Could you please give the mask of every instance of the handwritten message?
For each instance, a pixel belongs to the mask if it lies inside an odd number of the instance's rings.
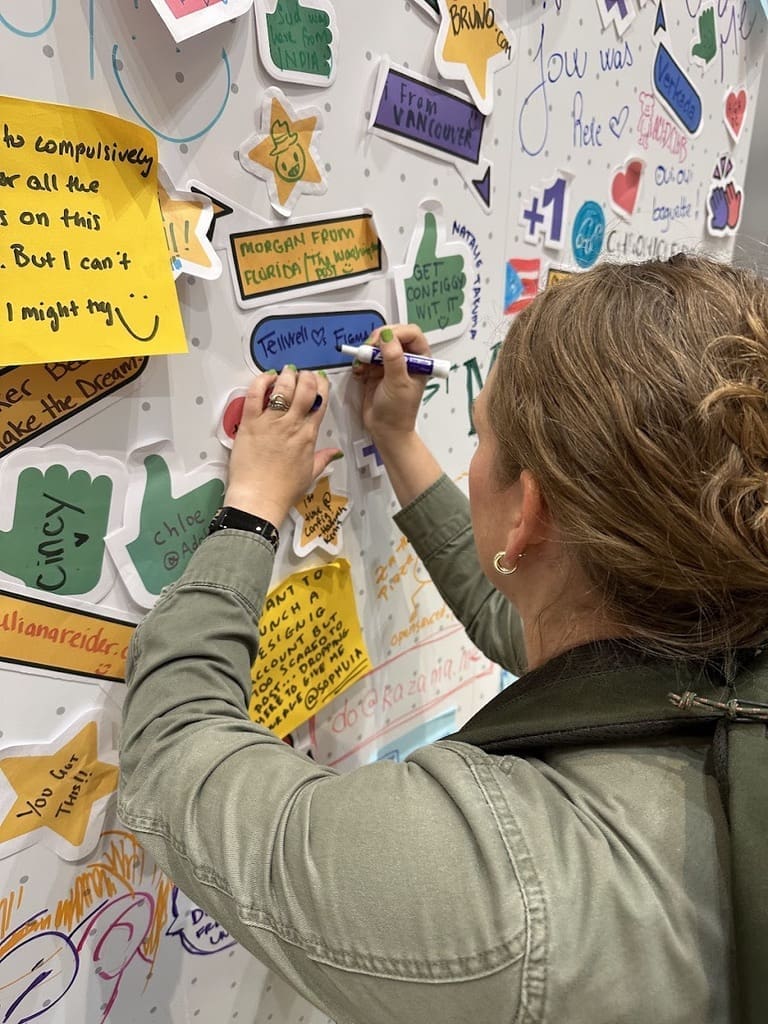
[[[0,661],[24,667],[56,671],[76,676],[115,681],[123,681],[128,647],[135,624],[113,618],[18,595],[0,589]]]
[[[486,207],[490,205],[490,164],[480,157],[486,118],[469,99],[411,72],[385,62],[381,68],[368,129],[392,141],[426,153],[431,157],[452,162],[463,175],[470,171],[469,178],[474,192]]]
[[[182,491],[177,497],[173,492],[173,476],[170,465],[162,455],[153,452],[144,458],[145,483],[130,488],[124,528],[107,539],[110,551],[134,600],[145,607],[150,607],[163,588],[176,581],[182,574],[194,552],[208,533],[208,526],[215,511],[222,503],[224,492],[223,480],[212,475],[211,465],[182,477],[178,487]]]
[[[151,0],[166,26],[177,42],[184,40],[224,22],[231,20],[247,12],[251,8],[252,0]]]
[[[299,369],[331,368],[350,365],[351,357],[337,350],[337,346],[342,344],[359,345],[367,342],[371,334],[386,323],[384,312],[375,308],[346,308],[338,305],[331,307],[302,307],[300,312],[291,313],[283,306],[260,319],[251,332],[249,347],[250,357],[260,370],[280,369],[289,361]]]
[[[6,455],[71,417],[115,395],[117,391],[138,378],[148,363],[147,357],[130,357],[123,359],[43,363],[30,366],[11,366],[0,369],[0,458]]]
[[[12,472],[10,465],[3,475],[3,485],[12,493],[15,486],[15,499],[12,524],[8,530],[0,530],[0,571],[20,580],[28,587],[59,595],[80,595],[96,601],[109,586],[101,587],[105,558],[105,537],[109,531],[113,493],[113,477],[121,477],[122,465],[115,460],[90,454],[84,459],[71,449],[60,448],[33,453],[41,465],[28,465],[20,470],[15,482],[8,477]]]
[[[356,608],[349,563],[340,559],[309,570],[291,575],[268,594],[259,624],[260,650],[252,672],[253,689],[249,709],[251,718],[283,737],[299,726],[352,684],[368,673],[372,668],[361,630]]]
[[[659,98],[690,135],[696,135],[701,127],[702,119],[702,104],[700,96],[692,82],[664,44],[659,42],[653,68],[653,84]]]
[[[4,97],[0,99],[0,319],[5,343],[5,363],[24,363],[185,351],[186,344],[168,260],[157,197],[157,148],[152,133],[113,116],[91,111]]]
[[[514,50],[513,39],[503,23],[496,5],[485,0],[469,0],[465,3],[454,3],[447,0],[437,0],[441,18],[435,45],[435,61],[441,75],[446,78],[462,80],[479,110],[485,114],[490,114],[493,108],[493,76],[496,71],[510,64]]]
[[[442,220],[438,220],[440,209],[424,207],[420,211],[421,218],[411,239],[405,265],[393,272],[401,322],[418,324],[433,344],[448,340],[463,333],[469,323],[469,310],[465,292],[467,281],[466,270],[471,261],[469,249],[462,241],[446,241]]]
[[[274,295],[291,291],[305,293],[365,280],[382,269],[382,247],[371,213],[361,212],[332,218],[236,233],[229,236],[238,301],[245,308],[265,303]]]
[[[281,80],[316,86],[327,86],[333,82],[336,72],[337,31],[333,6],[325,0],[255,0],[257,38],[261,59],[271,77]]]
[[[329,476],[323,476],[316,483],[312,491],[306,495],[294,506],[290,509],[290,513],[296,524],[293,546],[297,556],[304,557],[317,547],[336,555],[341,547],[341,524],[348,514],[350,507],[349,497],[345,494],[333,491]]]
[[[4,856],[35,843],[42,829],[47,829],[65,841],[69,848],[57,844],[58,851],[72,860],[90,851],[81,849],[90,831],[90,846],[98,841],[98,829],[91,828],[94,805],[117,790],[118,765],[100,761],[98,754],[98,727],[96,721],[89,721],[72,735],[72,728],[49,744],[22,745],[0,752],[0,771],[15,792],[16,798],[10,809],[0,821],[0,850]]]

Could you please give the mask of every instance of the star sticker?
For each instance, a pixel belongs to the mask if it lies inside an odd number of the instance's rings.
[[[315,108],[306,108],[296,112],[280,89],[272,88],[265,93],[261,123],[263,129],[250,137],[239,147],[240,161],[244,169],[266,182],[271,205],[280,215],[289,216],[301,194],[322,194],[327,188],[318,165],[318,157],[313,148],[314,136],[322,130],[321,113]]]
[[[502,67],[509,66],[514,50],[513,39],[500,20],[493,5],[485,0],[471,0],[461,5],[449,5],[448,0],[438,0],[441,19],[435,45],[435,59],[440,74],[446,78],[464,81],[477,108],[484,114],[491,114],[493,106],[493,74]]]
[[[174,279],[183,272],[200,278],[213,279],[221,275],[221,263],[208,237],[208,231],[214,219],[213,204],[209,198],[200,193],[176,190],[161,167],[158,177],[158,195],[167,245],[169,250]]]
[[[106,798],[117,789],[118,767],[98,759],[98,725],[91,719],[84,726],[81,721],[48,744],[35,744],[9,748],[15,756],[0,756],[0,773],[15,791],[16,800],[0,820],[0,856],[6,856],[53,835],[54,849],[67,859],[79,859],[91,850],[82,848],[87,836],[96,844],[99,836],[98,822],[103,816]],[[100,813],[94,816],[94,805],[101,802]]]
[[[341,524],[351,508],[348,495],[332,492],[329,476],[324,476],[317,481],[312,492],[308,494],[289,511],[296,524],[293,547],[297,556],[302,557],[318,547],[332,554],[338,553],[341,547]]]

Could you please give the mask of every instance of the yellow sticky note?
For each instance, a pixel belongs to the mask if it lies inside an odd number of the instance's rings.
[[[183,352],[186,344],[158,203],[156,140],[149,130],[102,112],[0,96],[0,335],[3,340],[0,363],[15,364]]]
[[[331,700],[372,670],[357,614],[349,562],[339,559],[317,567],[292,574],[268,594],[259,625],[259,654],[252,670],[253,689],[249,709],[250,717],[283,737],[314,715]]]

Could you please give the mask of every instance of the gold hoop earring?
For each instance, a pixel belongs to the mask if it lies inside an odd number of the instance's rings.
[[[493,560],[494,567],[497,572],[503,575],[511,575],[515,573],[519,566],[519,562],[525,553],[518,554],[514,567],[510,568],[504,565],[502,561],[506,552],[500,550],[495,556]]]

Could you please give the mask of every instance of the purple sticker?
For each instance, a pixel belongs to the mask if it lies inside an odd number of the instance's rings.
[[[374,127],[454,157],[475,163],[479,161],[485,117],[470,101],[394,68],[389,67],[372,124]]]

